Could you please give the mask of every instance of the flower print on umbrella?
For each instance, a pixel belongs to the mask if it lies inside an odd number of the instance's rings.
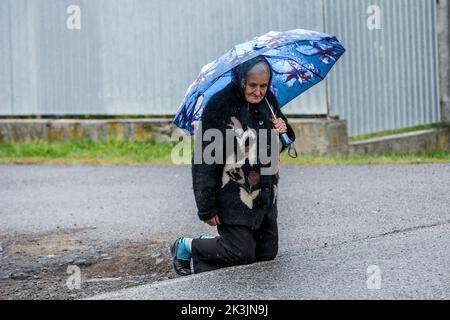
[[[195,90],[204,83],[207,82],[210,77],[214,75],[217,71],[217,61],[214,61],[210,63],[202,67],[202,68],[195,82],[194,83],[194,87],[189,89],[193,89]]]
[[[336,37],[330,36],[332,37],[328,36],[321,36],[320,39],[320,41],[325,41],[333,45],[337,45],[340,46],[340,44],[338,40],[337,41]]]
[[[298,35],[296,33],[292,32],[278,32],[272,31],[270,32],[257,38],[253,41],[257,42],[253,45],[253,50],[260,50],[264,48],[268,49],[272,49],[278,47],[278,46],[291,41],[295,41]]]
[[[202,94],[197,100],[197,102],[195,106],[193,115],[192,116],[193,125],[195,126],[196,123],[201,120],[201,107],[204,97]]]
[[[286,37],[284,33],[282,32],[270,32],[267,34],[259,37],[255,39],[256,42],[253,47],[254,50],[258,50],[266,47],[267,48],[274,48],[286,41]]]
[[[216,70],[215,67],[216,63],[215,61],[208,64],[201,69],[199,76],[199,78],[205,79],[210,75]]]
[[[305,66],[300,65],[296,61],[292,60],[285,60],[273,64],[272,68],[274,72],[280,75],[284,75],[284,82],[291,88],[297,81],[301,85],[315,78],[317,78],[320,72],[313,64],[309,64]]]
[[[337,47],[328,45],[314,41],[309,41],[309,44],[307,45],[302,44],[297,46],[296,50],[302,54],[309,56],[319,56],[320,60],[325,64],[330,64],[335,62],[342,54]]]
[[[225,61],[231,65],[233,66],[237,64],[242,61],[246,61],[246,58],[251,58],[254,53],[254,52],[249,50],[243,49],[234,49],[236,50],[231,50],[227,56],[225,57]]]
[[[270,87],[270,91],[275,95],[273,96],[278,97],[278,88],[272,85]]]

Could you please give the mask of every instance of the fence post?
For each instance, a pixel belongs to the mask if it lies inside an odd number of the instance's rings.
[[[442,121],[450,122],[450,6],[447,0],[437,0],[437,19],[438,39],[439,61],[440,98],[441,116]]]

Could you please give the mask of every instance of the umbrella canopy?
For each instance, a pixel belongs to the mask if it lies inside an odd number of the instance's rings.
[[[205,107],[212,96],[227,86],[232,80],[232,69],[237,66],[257,56],[262,55],[269,61],[273,72],[273,77],[270,89],[277,99],[278,103],[282,107],[307,90],[324,79],[332,67],[345,51],[343,47],[335,37],[330,35],[308,30],[297,29],[292,31],[278,32],[272,31],[245,43],[237,45],[220,58],[204,66],[195,82],[191,84],[173,121],[174,124],[192,134],[196,123],[201,120],[201,116]]]

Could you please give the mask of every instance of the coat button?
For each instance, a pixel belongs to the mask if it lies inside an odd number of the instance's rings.
[[[259,121],[259,125],[263,125],[264,124],[263,121]]]

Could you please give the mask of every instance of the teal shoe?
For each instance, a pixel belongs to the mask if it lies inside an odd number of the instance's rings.
[[[171,245],[170,249],[173,260],[173,266],[177,274],[181,276],[186,276],[191,274],[190,262],[190,258],[189,260],[180,259],[179,256],[179,247],[184,237],[180,237]]]

